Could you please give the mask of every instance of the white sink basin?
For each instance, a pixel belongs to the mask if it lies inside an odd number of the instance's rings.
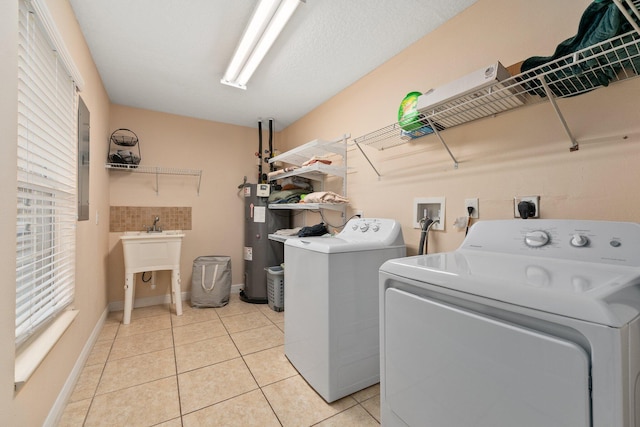
[[[124,256],[125,270],[126,273],[135,273],[145,271],[166,270],[179,269],[182,238],[186,235],[180,230],[169,230],[161,232],[154,232],[150,233],[137,231],[126,232],[119,238],[122,240]]]
[[[122,237],[121,235],[121,239],[150,238],[158,238],[168,236],[175,236],[180,235],[180,237],[184,237],[184,232],[181,230],[164,230],[166,231],[156,232],[134,231],[126,231]]]
[[[171,277],[172,301],[175,305],[177,315],[182,315],[180,277],[180,256],[182,239],[185,235],[181,230],[169,230],[161,232],[126,232],[120,236],[123,246],[125,269],[125,296],[123,322],[126,326],[131,320],[131,313],[133,306],[135,282],[134,277],[135,273],[162,270],[171,270]]]

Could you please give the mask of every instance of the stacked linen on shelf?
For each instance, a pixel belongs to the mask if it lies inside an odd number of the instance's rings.
[[[317,163],[322,163],[328,165],[329,165],[333,162],[332,161],[325,159],[320,158],[316,156],[313,156],[313,157],[303,163],[302,166],[308,166]]]
[[[272,180],[279,175],[296,170],[299,167],[293,166],[292,167],[288,167],[269,172],[267,175],[269,180]]]
[[[349,203],[348,199],[340,195],[330,191],[324,191],[322,192],[315,192],[307,194],[301,202],[302,203],[329,203],[340,204]]]
[[[280,191],[272,192],[269,197],[269,203],[280,204],[287,204],[296,203],[300,202],[302,196],[309,192],[305,189],[291,189],[289,190],[284,190]]]

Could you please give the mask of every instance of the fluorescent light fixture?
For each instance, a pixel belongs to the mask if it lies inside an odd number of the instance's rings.
[[[302,0],[260,0],[247,27],[221,82],[221,83],[246,90],[246,84]]]

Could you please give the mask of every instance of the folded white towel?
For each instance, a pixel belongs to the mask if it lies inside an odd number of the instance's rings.
[[[307,194],[301,202],[304,203],[349,203],[348,199],[342,196],[330,191],[324,192],[315,192]]]
[[[298,228],[288,229],[282,229],[275,231],[274,235],[275,234],[277,235],[290,236],[297,236],[298,233],[301,229],[301,227],[296,227]]]

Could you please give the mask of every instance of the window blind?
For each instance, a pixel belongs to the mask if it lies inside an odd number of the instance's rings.
[[[19,13],[18,85],[17,226],[16,267],[16,346],[20,345],[62,311],[73,301],[75,278],[75,262],[77,123],[77,101],[76,86],[43,26],[26,1],[20,0]]]

